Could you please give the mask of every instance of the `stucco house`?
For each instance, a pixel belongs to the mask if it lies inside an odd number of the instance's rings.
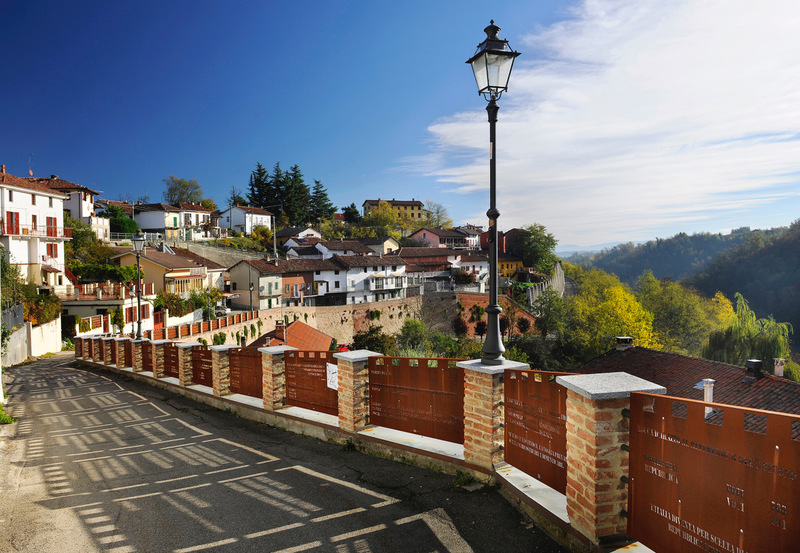
[[[63,292],[69,281],[65,274],[64,243],[72,238],[72,229],[64,228],[63,219],[64,202],[68,199],[67,195],[36,182],[14,176],[5,172],[5,164],[0,169],[0,242],[10,256],[10,261],[19,266],[23,279],[41,286],[53,288]]]

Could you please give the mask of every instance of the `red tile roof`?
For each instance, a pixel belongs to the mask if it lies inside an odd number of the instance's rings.
[[[800,414],[800,383],[766,373],[758,380],[746,379],[745,368],[739,366],[640,347],[631,347],[623,350],[613,350],[589,362],[578,369],[577,373],[592,374],[622,371],[666,387],[668,395],[690,399],[703,400],[703,390],[693,389],[697,383],[706,378],[714,379],[714,402],[744,407],[795,414]]]
[[[286,328],[286,341],[280,340],[275,336],[280,332],[276,329],[262,336],[250,345],[257,347],[286,345],[297,348],[302,351],[329,351],[333,340],[332,337],[298,320],[290,324]]]
[[[441,257],[460,256],[462,252],[460,251],[447,248],[425,247],[403,247],[398,251],[398,255],[404,258],[427,257]]]
[[[61,179],[57,175],[53,175],[49,178],[29,177],[24,177],[27,181],[42,185],[53,190],[64,192],[75,191],[87,191],[96,195],[101,193],[100,192],[79,184],[74,183]]]
[[[4,172],[0,172],[0,185],[6,185],[30,190],[50,195],[56,197],[69,198],[66,194],[57,191],[37,182],[33,182],[26,179],[14,176]]]

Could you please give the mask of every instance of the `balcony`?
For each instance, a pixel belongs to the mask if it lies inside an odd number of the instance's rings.
[[[25,238],[33,237],[44,238],[49,238],[72,239],[72,229],[61,227],[46,227],[15,224],[11,221],[4,220],[0,219],[0,234],[4,236],[19,236]]]

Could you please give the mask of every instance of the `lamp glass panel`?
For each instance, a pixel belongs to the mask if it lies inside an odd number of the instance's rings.
[[[471,62],[472,67],[476,80],[479,92],[486,90],[489,85],[487,71],[486,56],[485,54],[480,56]]]
[[[506,90],[514,60],[515,59],[511,56],[488,53],[485,56],[487,60],[487,72],[489,84],[493,89]]]

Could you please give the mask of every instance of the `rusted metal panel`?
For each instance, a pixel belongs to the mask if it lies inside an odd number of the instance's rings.
[[[149,341],[143,341],[142,344],[142,363],[143,371],[148,372],[154,372],[154,345]]]
[[[232,393],[238,393],[258,398],[263,398],[262,371],[262,353],[256,348],[231,348],[229,352],[230,388]]]
[[[202,345],[192,346],[192,380],[194,384],[199,384],[212,387],[212,351],[208,349],[208,346]]]
[[[371,357],[368,362],[369,370],[370,424],[377,425],[456,443],[463,443],[464,435],[463,405],[464,401],[464,370],[455,366],[460,359],[383,357]]]
[[[566,389],[555,381],[556,376],[570,373],[509,369],[504,374],[505,398],[505,461],[563,494],[566,493]]]
[[[164,346],[164,376],[171,377],[179,378],[178,351],[177,345],[173,343],[166,343]]]
[[[631,395],[631,433],[630,450],[629,535],[661,553],[700,551],[741,553],[796,551],[800,542],[800,416],[769,412],[640,393]],[[705,406],[713,406],[714,411],[706,417]]]
[[[333,357],[333,352],[295,351],[285,353],[285,364],[287,404],[333,415],[338,415],[338,391],[327,387],[327,363],[336,364],[336,360]]]

